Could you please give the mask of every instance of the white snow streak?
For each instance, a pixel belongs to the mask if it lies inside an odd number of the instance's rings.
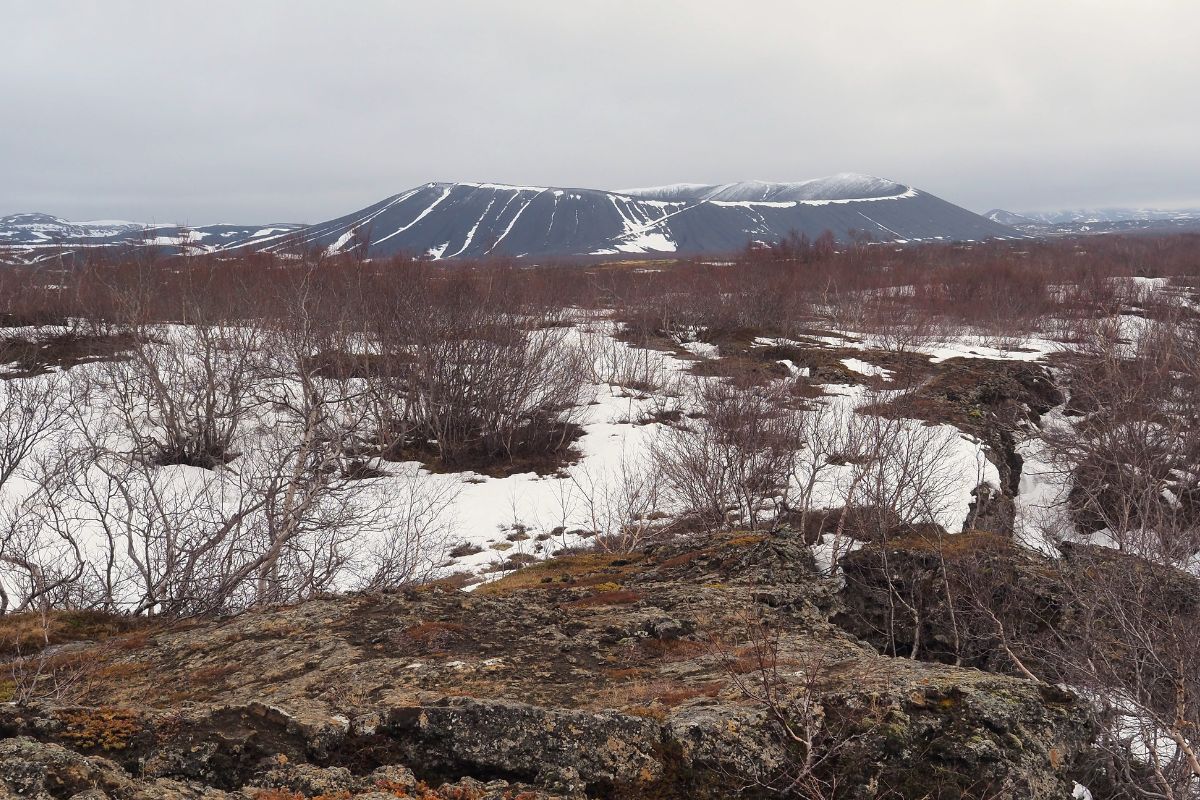
[[[449,187],[444,190],[442,195],[408,224],[400,228],[388,235],[376,241],[375,244],[379,244],[411,228],[428,215],[441,203],[450,195],[452,187]]]

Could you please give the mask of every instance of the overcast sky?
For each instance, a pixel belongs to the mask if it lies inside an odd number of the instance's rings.
[[[850,170],[910,183],[977,211],[1136,205],[1200,206],[1200,7],[1195,0],[470,0],[235,0],[171,1],[6,0],[0,13],[0,213],[43,211],[75,219],[114,218],[194,224],[216,222],[316,221],[335,217],[429,180],[462,180],[599,188],[749,179],[796,180]]]

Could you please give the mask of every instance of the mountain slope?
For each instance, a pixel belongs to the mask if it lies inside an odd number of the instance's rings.
[[[617,192],[599,190],[509,186],[483,183],[429,183],[349,215],[310,227],[297,236],[307,245],[336,254],[366,244],[370,257],[383,257],[403,252],[442,258],[475,258],[493,255],[540,257],[631,254],[714,253],[735,251],[753,240],[774,241],[794,231],[814,237],[829,229],[842,241],[860,235],[879,241],[968,240],[1019,236],[1018,232],[914,188],[867,176],[846,174],[799,183],[749,182],[719,185],[682,184]],[[283,239],[261,244],[267,250],[283,249]]]

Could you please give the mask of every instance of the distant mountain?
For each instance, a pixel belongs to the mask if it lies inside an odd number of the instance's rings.
[[[72,222],[43,213],[25,213],[0,217],[0,261],[11,260],[28,263],[97,249],[137,246],[153,246],[177,252],[181,246],[201,252],[213,252],[253,245],[259,241],[303,229],[303,225],[288,223],[265,225],[245,225],[219,224],[195,227],[106,220],[85,222]]]
[[[1038,222],[1050,224],[1079,223],[1103,223],[1127,221],[1167,221],[1200,219],[1200,210],[1194,209],[1171,210],[1157,209],[1107,208],[1109,209],[1069,209],[1053,211],[1025,212],[1021,215]]]
[[[909,186],[874,177],[848,173],[796,183],[745,182],[726,184],[686,184],[616,191],[471,183],[428,183],[342,217],[314,225],[283,224],[264,226],[213,225],[190,228],[121,222],[74,223],[40,214],[21,214],[0,218],[0,246],[28,261],[66,250],[147,244],[176,249],[184,242],[193,251],[216,252],[244,248],[281,253],[303,247],[336,254],[354,251],[375,258],[404,253],[439,259],[497,256],[550,258],[554,257],[726,253],[741,249],[751,241],[774,242],[794,231],[815,238],[828,229],[842,242],[855,238],[883,242],[960,241],[1020,237],[1019,231]]]
[[[814,237],[829,229],[843,242],[855,236],[889,242],[972,240],[1020,236],[1016,231],[909,186],[867,176],[845,174],[797,183],[748,182],[716,185],[684,184],[622,191],[518,186],[481,183],[428,183],[349,215],[313,226],[292,238],[334,254],[363,246],[373,258],[403,252],[440,258],[475,258],[494,255],[537,257],[636,254],[688,254],[732,252],[755,240],[773,242],[795,231]],[[282,241],[258,244],[271,251],[289,245]]]
[[[1010,226],[1030,235],[1072,235],[1093,233],[1144,232],[1200,229],[1200,209],[1155,209],[1109,208],[1105,209],[1071,209],[1015,213],[999,209],[987,212],[986,217],[996,222]]]
[[[122,221],[69,222],[60,218],[41,213],[26,213],[0,217],[0,240],[9,243],[22,243],[33,244],[52,240],[71,239],[101,239],[114,237],[140,230],[145,227],[138,223]]]

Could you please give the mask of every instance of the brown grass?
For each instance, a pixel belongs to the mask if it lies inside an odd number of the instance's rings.
[[[739,655],[725,662],[724,667],[728,672],[739,675],[746,674],[760,670],[762,665],[757,657],[752,655]]]
[[[595,552],[561,557],[533,564],[496,581],[480,586],[475,592],[484,595],[503,595],[531,589],[557,589],[592,586],[607,582],[620,582],[615,579],[636,571],[645,557],[641,554],[615,554]]]
[[[418,592],[430,592],[440,590],[453,591],[460,590],[468,586],[478,583],[480,579],[476,574],[464,570],[460,570],[438,579],[418,584],[412,588]]]
[[[684,686],[668,689],[662,692],[655,700],[668,707],[674,707],[692,699],[703,697],[717,697],[723,684],[719,682],[708,682],[691,686]]]
[[[705,643],[688,639],[668,639],[646,638],[639,643],[639,648],[644,656],[650,659],[669,662],[689,660],[705,653],[709,648]]]
[[[671,709],[694,699],[702,697],[717,697],[725,683],[721,681],[710,681],[692,684],[688,684],[672,680],[654,680],[624,684],[619,689],[621,703],[627,708]]]
[[[150,631],[142,630],[138,630],[127,634],[123,634],[116,637],[111,641],[111,646],[124,650],[137,650],[146,647],[149,642],[151,634]]]
[[[467,628],[461,624],[438,621],[421,622],[406,629],[402,634],[407,638],[422,644],[444,643],[450,641],[463,638]]]
[[[727,541],[725,545],[731,547],[749,547],[760,543],[766,540],[766,535],[760,534],[741,534],[735,536]]]
[[[702,549],[689,551],[665,560],[659,564],[659,569],[669,569],[686,565],[702,557],[709,555],[709,551]]]
[[[666,720],[668,715],[665,709],[661,707],[654,707],[642,705],[633,705],[623,709],[624,713],[661,722]]]
[[[306,800],[303,794],[294,791],[279,789],[258,789],[253,791],[252,796],[255,800]]]
[[[145,663],[136,661],[114,663],[96,671],[96,678],[101,681],[125,682],[140,675],[148,674],[148,667]]]
[[[27,656],[38,652],[48,646],[81,641],[105,641],[150,626],[151,622],[143,618],[125,616],[96,611],[53,611],[44,617],[38,613],[30,612],[0,616],[0,657]]]
[[[631,680],[639,678],[643,675],[644,671],[638,668],[609,668],[602,671],[609,680],[623,681]]]
[[[237,672],[240,667],[236,664],[230,663],[204,667],[191,671],[187,676],[190,683],[201,685],[209,685],[221,682],[227,677]]]

